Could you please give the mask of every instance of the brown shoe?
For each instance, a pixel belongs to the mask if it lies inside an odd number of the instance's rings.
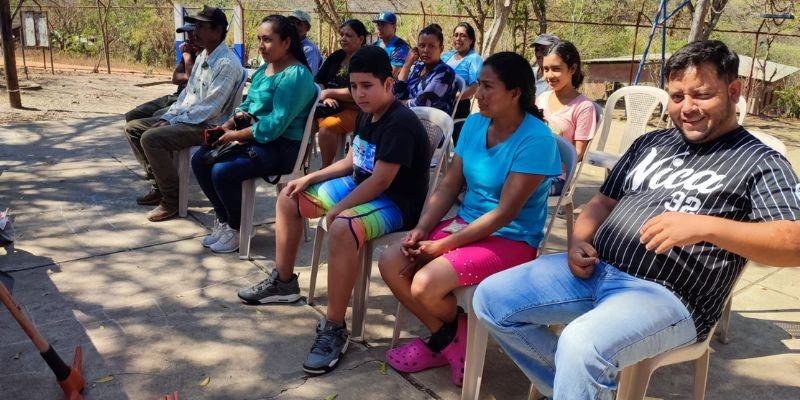
[[[150,192],[142,196],[136,198],[136,203],[139,205],[157,205],[161,203],[162,197],[161,192],[157,189],[151,188]]]
[[[178,210],[177,206],[170,206],[163,202],[161,202],[156,208],[152,210],[148,213],[147,217],[149,221],[154,222],[162,221],[170,219],[174,217],[178,214]]]

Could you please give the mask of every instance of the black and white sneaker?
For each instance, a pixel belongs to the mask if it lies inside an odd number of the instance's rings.
[[[349,334],[346,328],[346,323],[339,327],[333,324],[323,317],[317,327],[317,335],[314,343],[302,367],[305,372],[312,375],[319,375],[327,373],[335,369],[338,365],[341,358],[348,348],[349,340]]]
[[[281,282],[278,278],[278,270],[274,268],[270,275],[264,280],[253,286],[239,290],[238,297],[246,303],[251,304],[289,303],[298,301],[301,297],[297,274],[293,274],[290,282]]]

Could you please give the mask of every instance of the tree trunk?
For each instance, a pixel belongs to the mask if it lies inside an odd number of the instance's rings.
[[[546,5],[545,0],[531,0],[531,4],[534,12],[536,16],[539,27],[538,34],[547,33]]]
[[[688,41],[690,43],[701,39],[705,30],[704,31],[705,18],[710,4],[709,0],[697,0],[695,7],[693,16],[692,20],[691,29],[689,34]]]
[[[511,10],[511,0],[494,0],[495,16],[489,32],[483,44],[482,52],[481,53],[483,57],[487,57],[493,53],[495,48],[497,45],[502,34],[507,21],[507,18]]]

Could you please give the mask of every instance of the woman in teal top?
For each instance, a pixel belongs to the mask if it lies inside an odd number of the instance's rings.
[[[247,99],[236,109],[234,117],[220,126],[225,133],[209,147],[203,147],[192,156],[192,168],[200,186],[213,205],[217,219],[212,233],[202,241],[203,246],[219,253],[238,251],[241,208],[241,182],[252,178],[273,176],[291,172],[296,160],[304,130],[306,120],[315,97],[316,87],[308,66],[297,31],[292,23],[284,16],[272,15],[264,18],[258,29],[259,49],[267,63],[259,68],[253,76]],[[239,151],[209,164],[205,155],[215,147],[228,142],[239,142],[244,144]]]
[[[442,55],[441,60],[453,68],[457,76],[463,79],[465,83],[465,87],[462,91],[461,100],[458,104],[456,109],[455,118],[460,119],[466,118],[470,113],[471,109],[471,100],[478,88],[478,78],[483,65],[483,59],[474,49],[476,39],[473,27],[468,22],[460,22],[455,27],[453,33],[453,49]],[[455,125],[453,136],[454,142],[458,142],[457,141],[463,122],[460,122]]]

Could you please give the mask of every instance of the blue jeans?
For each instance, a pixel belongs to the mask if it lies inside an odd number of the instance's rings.
[[[678,297],[661,285],[634,277],[602,262],[597,264],[591,277],[585,280],[575,277],[569,270],[566,253],[545,256],[491,276],[482,282],[476,290],[473,303],[477,316],[510,357],[522,370],[542,394],[555,399],[612,399],[612,391],[616,389],[618,373],[625,367],[669,350],[696,342],[696,330],[690,313]],[[559,337],[548,329],[548,325],[566,325]]]
[[[301,142],[279,138],[264,144],[258,143],[251,144],[248,150],[207,166],[204,161],[204,156],[210,149],[202,147],[192,155],[192,169],[202,190],[212,204],[218,220],[229,225],[232,229],[239,230],[241,218],[241,184],[246,180],[254,178],[273,176],[292,172]]]

